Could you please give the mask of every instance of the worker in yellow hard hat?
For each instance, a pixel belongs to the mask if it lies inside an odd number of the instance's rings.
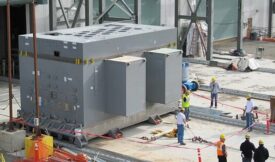
[[[215,99],[215,108],[217,108],[218,96],[219,90],[220,92],[220,87],[218,82],[217,81],[216,77],[213,76],[211,79],[210,85],[208,86],[210,86],[211,94],[211,101],[210,108],[214,107],[213,106],[213,103]]]
[[[190,120],[189,116],[190,112],[190,108],[189,110],[190,106],[190,93],[192,93],[188,90],[187,89],[183,95],[182,93],[182,108],[184,109],[184,113],[186,117],[186,121],[189,121]]]
[[[251,99],[252,95],[251,97],[251,94],[248,94],[246,97],[246,99]]]
[[[211,83],[212,82],[216,81],[216,77],[214,75],[211,79]]]
[[[263,140],[259,140],[259,147],[255,150],[254,155],[254,162],[265,162],[269,157],[269,151],[264,147],[264,143]]]
[[[179,112],[176,116],[177,122],[177,133],[178,143],[181,145],[187,145],[184,142],[184,126],[186,123],[186,118],[184,114],[184,110],[183,108],[179,108]]]
[[[220,136],[220,141],[218,141],[216,145],[217,147],[217,155],[219,162],[227,162],[227,153],[225,143],[224,145],[225,140],[225,136],[226,135],[222,134]]]
[[[246,129],[247,127],[248,131],[252,131],[253,119],[252,121],[253,114],[254,113],[252,113],[255,106],[254,107],[254,102],[253,102],[250,94],[249,93],[246,97],[247,101],[245,106],[245,110],[246,124]]]
[[[242,161],[245,162],[251,162],[253,153],[255,151],[255,147],[253,143],[251,142],[250,141],[250,136],[251,135],[247,134],[245,136],[245,141],[240,145],[240,149],[242,152],[241,157],[242,155]]]

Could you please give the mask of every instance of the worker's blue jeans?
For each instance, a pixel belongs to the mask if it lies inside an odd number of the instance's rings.
[[[217,93],[211,93],[211,103],[210,107],[214,106],[213,105],[214,99],[215,101],[215,107],[217,107],[217,103],[218,95]]]
[[[188,108],[184,108],[184,114],[186,118],[186,120],[189,120],[189,116],[190,112],[189,106]]]
[[[242,162],[251,162],[253,160],[250,158],[251,159],[243,157],[242,160]]]
[[[246,113],[246,128],[249,128],[249,130],[252,130],[252,126],[251,128],[252,122],[252,113]]]
[[[183,143],[184,133],[184,126],[182,124],[178,124],[177,127],[178,131],[177,129],[177,133],[178,143],[182,144]]]

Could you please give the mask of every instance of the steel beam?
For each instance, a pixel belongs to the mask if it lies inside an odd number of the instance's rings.
[[[195,24],[197,29],[198,29],[199,35],[202,42],[203,47],[204,51],[207,51],[204,39],[202,35],[198,23],[197,25],[197,21],[206,21],[207,23],[210,22],[210,28],[210,30],[213,25],[213,22],[211,22],[213,20],[213,17],[208,18],[200,16],[197,16],[197,13],[199,8],[202,1],[203,0],[199,0],[195,9],[193,10],[191,5],[189,1],[190,0],[186,0],[189,8],[191,12],[191,16],[187,15],[179,15],[179,10],[178,6],[179,4],[179,0],[175,0],[175,27],[178,27],[178,23],[179,19],[183,19],[190,20],[190,22],[187,29],[184,33],[181,39],[181,44],[179,44],[179,38],[178,41],[178,48],[182,48],[185,41],[187,37],[189,31],[193,23]],[[213,44],[212,46],[213,38],[212,40],[209,45],[210,45],[210,49],[212,47],[213,49]],[[207,16],[213,16],[212,14],[208,14],[207,12]],[[211,49],[207,52],[211,52],[213,50]],[[211,21],[207,21],[210,20],[212,20]],[[211,12],[213,12],[212,10]],[[208,1],[207,2],[208,4]],[[212,4],[212,1],[211,2]]]
[[[85,0],[85,25],[88,26],[93,24],[93,1],[87,0]]]
[[[79,4],[78,4],[74,19],[71,27],[74,28],[76,24],[79,17],[79,12],[80,14],[81,7],[83,3],[83,0],[79,0]]]
[[[129,18],[125,18],[115,17],[107,17],[103,20],[108,21],[113,21],[111,22],[116,21],[133,21]]]
[[[99,0],[99,15],[102,15],[105,10],[106,4],[105,0]],[[99,19],[97,23],[97,20],[93,23],[96,23],[102,24],[103,22],[103,17]]]
[[[119,0],[117,0],[113,1],[113,2],[107,9],[103,10],[101,10],[103,8],[103,4],[100,4],[100,8],[102,8],[100,10],[100,14],[97,18],[95,22],[96,24],[97,22],[102,23],[103,22],[103,18],[115,5]],[[102,0],[99,2],[104,2]]]
[[[57,14],[56,9],[56,0],[49,0],[49,27],[50,31],[58,29],[57,28],[57,19],[56,12]]]
[[[134,12],[132,10],[124,0],[122,0],[120,1],[127,11],[132,15],[134,15]]]
[[[200,21],[205,21],[208,19],[206,17],[196,16],[180,15],[179,16],[178,15],[179,19],[186,19],[190,20],[194,19]]]
[[[35,125],[35,129],[36,137],[37,137],[41,136],[40,123],[39,124],[40,114],[39,93],[39,87],[38,70],[39,70],[38,65],[38,60],[37,47],[37,43],[36,26],[36,17],[35,4],[34,0],[33,1],[31,5],[32,11],[31,17],[32,15],[32,21],[33,39],[33,44],[34,62],[34,78],[35,84],[34,82],[35,98],[35,102],[36,108],[35,115],[36,123],[34,120]]]
[[[65,12],[63,5],[61,0],[58,0],[60,7],[61,10],[66,24],[67,28],[70,28],[68,19]]]
[[[133,17],[133,12],[132,11],[129,11],[129,9],[128,9],[129,7],[127,6],[127,4],[123,4],[123,6],[121,6],[120,4],[117,3],[114,4],[118,7],[120,10],[123,11],[124,13],[127,14],[128,16],[132,18]],[[125,7],[126,5],[127,7]],[[122,1],[119,1],[122,2]],[[124,6],[124,7],[123,7]]]
[[[7,48],[8,54],[8,80],[9,98],[9,124],[8,131],[14,131],[13,118],[13,95],[12,86],[13,88],[12,81],[12,64],[11,43],[11,23],[10,0],[7,0],[6,2],[7,6],[6,4],[7,23],[7,40],[8,50]]]
[[[179,35],[179,27],[178,29],[179,24],[178,26],[179,20],[179,0],[175,0],[175,7],[174,5],[175,11],[175,15],[174,13],[175,17],[175,26],[177,29],[177,47],[178,49],[180,45],[179,42],[180,42]]]
[[[207,0],[207,10],[206,8],[207,13],[206,13],[208,28],[208,37],[207,46],[206,59],[207,61],[211,61],[212,60],[213,46],[213,35],[214,19],[214,1],[212,0]]]
[[[237,51],[235,52],[238,52],[240,56],[243,56],[244,55],[243,46],[243,0],[238,0],[238,28],[237,43]]]
[[[105,0],[99,0],[99,15],[96,19],[94,23],[98,23],[101,24],[105,19],[106,21],[108,16],[105,16],[114,8],[112,7],[116,6],[123,12],[130,17],[130,21],[131,20],[138,24],[139,22],[140,24],[140,16],[141,10],[140,12],[141,6],[141,0],[134,0],[134,11],[132,10],[124,0],[114,0],[110,2],[112,2],[105,10]],[[120,20],[120,18],[115,18],[116,20]],[[125,20],[123,17],[121,20]],[[118,3],[121,2],[121,4]]]
[[[141,0],[134,0],[134,8],[135,22],[136,24],[140,24],[141,22]]]
[[[32,0],[10,0],[10,5],[18,5],[27,4],[32,2]],[[7,0],[0,0],[0,6],[6,6],[7,2]]]
[[[269,0],[269,16],[268,23],[269,21],[268,28],[268,37],[270,37],[271,39],[272,35],[273,21],[273,0]]]

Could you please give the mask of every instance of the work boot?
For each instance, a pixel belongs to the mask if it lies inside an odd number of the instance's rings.
[[[184,143],[180,143],[180,145],[186,145],[186,143],[182,142]]]

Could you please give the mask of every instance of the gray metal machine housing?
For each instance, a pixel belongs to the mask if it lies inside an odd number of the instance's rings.
[[[59,138],[66,136],[73,142],[81,146],[87,141],[85,137],[92,138],[105,133],[109,130],[115,128],[123,128],[144,121],[150,116],[159,114],[160,115],[174,110],[177,106],[177,101],[180,97],[181,77],[181,51],[174,49],[169,53],[174,53],[173,57],[178,57],[166,63],[170,67],[165,76],[158,79],[173,80],[174,85],[156,83],[157,86],[169,86],[161,91],[166,94],[166,99],[161,102],[153,102],[146,100],[146,84],[151,81],[146,78],[146,66],[149,63],[156,64],[152,61],[143,57],[144,52],[163,47],[175,47],[177,38],[176,28],[120,23],[105,24],[69,29],[37,34],[38,48],[39,81],[41,116],[41,125],[52,134],[57,134]],[[35,109],[34,96],[34,82],[32,37],[31,33],[19,36],[21,99],[22,105],[21,116],[32,124]],[[134,61],[116,61],[114,60],[131,56],[135,56]],[[74,131],[81,128],[85,136],[77,137]],[[124,102],[126,105],[119,105]],[[138,89],[139,93],[135,94]]]

